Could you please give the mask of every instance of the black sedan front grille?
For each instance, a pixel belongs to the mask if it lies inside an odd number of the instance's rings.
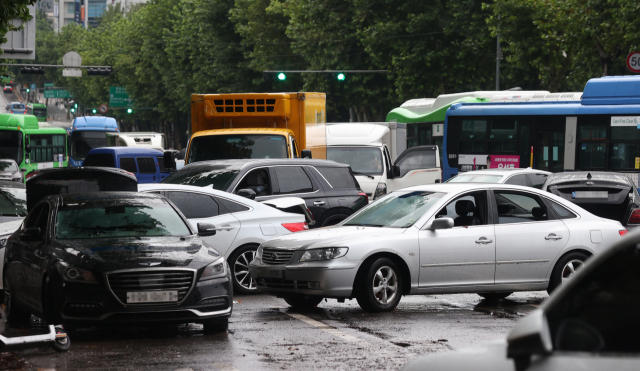
[[[132,271],[113,273],[107,274],[108,283],[111,290],[122,303],[127,303],[127,292],[156,291],[178,291],[178,303],[183,300],[193,285],[195,277],[194,271],[188,270],[140,270],[138,271]],[[159,304],[168,304],[166,303],[156,303]]]
[[[282,265],[288,263],[291,259],[295,251],[282,250],[278,249],[264,249],[262,253],[262,262],[266,264],[275,265]]]

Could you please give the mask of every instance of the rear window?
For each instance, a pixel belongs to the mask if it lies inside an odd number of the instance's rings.
[[[113,154],[103,153],[97,153],[95,154],[91,154],[87,156],[85,160],[83,166],[109,167],[115,167],[115,160]]]
[[[353,189],[357,187],[356,182],[353,176],[347,167],[317,167],[316,168],[325,179],[333,188],[342,189]]]
[[[120,158],[120,168],[126,171],[133,173],[137,173],[137,169],[134,158]]]
[[[11,107],[14,110],[24,110],[25,108],[24,104],[12,104]]]

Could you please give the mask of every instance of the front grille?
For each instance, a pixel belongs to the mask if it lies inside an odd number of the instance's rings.
[[[287,289],[308,289],[308,281],[301,281],[291,280],[272,278],[259,278],[257,281],[257,286],[260,287],[270,288]]]
[[[294,253],[294,251],[281,250],[277,249],[264,249],[262,255],[262,262],[266,264],[277,265],[282,265],[288,263],[291,259]]]
[[[114,273],[107,274],[108,283],[112,291],[121,302],[126,304],[127,298],[127,292],[152,291],[161,291],[178,290],[178,303],[183,300],[191,288],[195,277],[194,271],[186,270],[150,270],[145,270]],[[154,303],[161,305],[168,303],[164,303]]]

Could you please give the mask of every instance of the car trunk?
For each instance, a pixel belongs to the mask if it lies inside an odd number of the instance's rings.
[[[282,198],[277,198],[265,201],[262,201],[262,203],[275,208],[281,211],[291,213],[300,214],[305,216],[305,220],[308,225],[315,225],[315,220],[309,209],[308,209],[304,200],[300,198],[296,197],[284,197]]]

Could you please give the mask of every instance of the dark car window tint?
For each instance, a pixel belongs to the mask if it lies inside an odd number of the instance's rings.
[[[138,165],[141,174],[145,174],[156,173],[156,169],[155,164],[153,158],[142,157],[138,157],[137,160]]]
[[[112,167],[115,167],[115,160],[113,154],[107,153],[98,153],[94,154],[91,154],[87,156],[82,166]]]
[[[169,169],[167,169],[164,165],[164,158],[162,157],[157,157],[157,159],[159,167],[161,173],[169,173]]]
[[[261,169],[255,169],[247,173],[239,183],[236,187],[235,193],[242,189],[249,189],[253,190],[256,194],[256,196],[266,196],[272,194],[268,169],[259,168]]]
[[[38,226],[38,222],[40,215],[47,206],[46,204],[42,204],[30,212],[26,219],[24,223],[24,228],[29,228],[36,227]],[[48,208],[47,211],[48,213]]]
[[[279,194],[293,193],[312,192],[313,188],[311,181],[302,168],[298,166],[281,166],[275,167],[275,171],[280,189]]]
[[[542,189],[543,184],[545,183],[549,175],[545,174],[529,174],[530,178],[532,182],[532,186],[539,189]]]
[[[166,195],[188,219],[192,219],[213,217],[219,214],[218,205],[211,196],[195,193],[185,192],[167,191]]]
[[[250,210],[250,208],[235,202],[222,198],[214,197],[218,203],[222,205],[228,212],[232,213],[246,211]]]
[[[577,216],[575,214],[564,207],[554,202],[550,201],[549,202],[556,213],[559,217],[561,219],[569,219],[574,218]]]
[[[346,189],[344,188],[352,189],[356,187],[355,179],[350,172],[348,168],[344,167],[317,167],[317,169],[320,173],[333,188],[340,189]]]
[[[120,168],[126,171],[133,173],[137,173],[137,169],[134,158],[120,158]]]
[[[517,223],[539,221],[549,220],[548,214],[544,204],[533,195],[518,193],[495,191],[495,197],[497,204],[497,208],[499,220],[499,224]]]
[[[419,169],[428,169],[436,167],[436,154],[435,150],[418,150],[414,151],[408,152],[397,161],[397,164],[400,168],[400,176],[402,177],[406,175],[409,171]]]
[[[515,175],[509,178],[505,183],[506,184],[528,186],[525,174],[521,174],[519,175]]]

